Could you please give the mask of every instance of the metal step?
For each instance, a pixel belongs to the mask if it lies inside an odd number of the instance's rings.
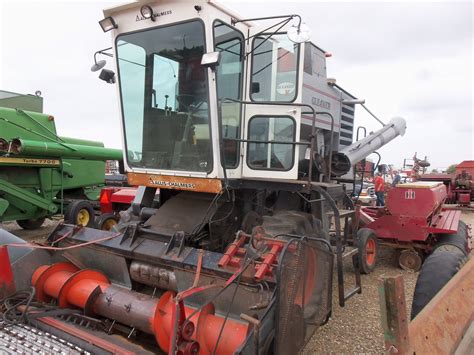
[[[343,258],[350,257],[355,256],[353,255],[358,255],[358,251],[360,251],[356,248],[353,249],[349,251],[344,254],[343,253]]]

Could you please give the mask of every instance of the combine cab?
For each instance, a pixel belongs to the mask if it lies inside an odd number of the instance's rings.
[[[69,311],[78,320],[85,315],[96,330],[78,328],[61,320],[48,328],[70,329],[75,341],[99,337],[93,346],[124,353],[140,344],[142,353],[163,351],[172,354],[295,353],[301,349],[317,328],[330,318],[332,303],[333,262],[337,264],[339,304],[343,307],[348,298],[361,292],[357,250],[346,248],[350,222],[355,212],[343,186],[334,179],[347,174],[352,166],[405,131],[405,120],[397,118],[359,142],[352,143],[355,105],[363,103],[326,77],[326,52],[308,41],[308,30],[297,15],[257,19],[243,19],[212,1],[176,1],[134,2],[107,10],[100,26],[113,35],[113,48],[96,52],[94,71],[102,69],[100,79],[118,83],[129,185],[139,186],[129,209],[121,212],[120,222],[109,232],[61,224],[50,236],[48,247],[31,246],[22,256],[12,257],[12,269],[17,290],[32,285],[38,311],[53,302],[58,313]],[[343,257],[352,258],[356,277],[355,288],[344,290]],[[114,57],[117,75],[96,57],[103,53]],[[13,241],[8,249],[29,247]],[[36,317],[38,326],[44,325],[42,318]],[[107,335],[121,333],[124,338]],[[27,318],[35,308],[24,314]]]

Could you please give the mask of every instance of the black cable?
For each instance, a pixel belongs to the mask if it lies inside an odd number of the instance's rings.
[[[217,292],[214,296],[210,298],[208,302],[204,303],[201,307],[198,307],[186,318],[186,322],[190,320],[195,314],[199,312],[206,306],[214,301],[229,287],[233,284],[233,282],[226,286],[225,286]],[[248,259],[246,264],[245,261],[244,264],[241,270],[237,276],[242,275],[251,264],[260,257],[262,256],[263,252],[267,252],[268,248],[267,246],[266,249],[262,250],[262,254],[257,254],[253,257]],[[249,245],[251,245],[252,244],[253,236],[252,234],[250,238]],[[246,251],[244,255],[244,261],[246,257],[248,253],[248,249],[246,249]]]
[[[232,193],[232,206],[230,211],[223,217],[219,219],[215,220],[212,219],[212,216],[209,221],[209,225],[212,225],[213,223],[217,223],[222,221],[230,217],[234,210],[235,204],[235,190],[233,190]]]
[[[77,309],[62,309],[57,306],[47,305],[41,302],[33,301],[35,296],[35,288],[31,286],[30,290],[19,291],[12,295],[4,298],[0,302],[0,310],[2,313],[2,319],[5,325],[14,325],[20,323],[29,323],[37,318],[46,317],[54,317],[79,314]],[[20,312],[18,308],[24,305],[24,309]],[[34,306],[34,311],[29,310]]]
[[[220,340],[228,318],[235,299],[236,294],[239,287],[241,278],[243,274],[244,273],[240,273],[236,280],[236,283],[234,291],[225,317],[218,336],[215,346],[213,350],[212,355],[215,355],[217,350],[218,346]]]
[[[216,204],[219,199],[223,194],[224,190],[222,190],[217,194],[216,194],[210,203],[207,209],[201,222],[199,223],[195,226],[190,234],[191,236],[196,235],[203,226],[204,224],[208,219],[208,215],[210,211],[214,204]]]
[[[2,314],[2,318],[5,324],[9,325],[13,325],[26,320],[26,315],[35,295],[35,288],[31,287],[30,290],[26,290],[20,291],[11,296],[5,298],[0,301],[0,306],[3,312]],[[18,307],[24,305],[25,307],[22,312],[18,312]]]

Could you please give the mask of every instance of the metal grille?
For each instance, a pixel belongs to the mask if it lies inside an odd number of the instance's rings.
[[[21,324],[12,325],[3,323],[0,319],[0,354],[47,354],[90,355],[89,352],[65,340],[59,338],[47,332],[44,332],[34,327]]]
[[[293,354],[300,350],[311,337],[321,324],[325,323],[330,314],[331,306],[330,300],[331,296],[331,288],[333,256],[326,246],[318,242],[307,242],[299,240],[292,240],[288,245],[282,255],[278,277],[277,312],[275,347],[276,354]]]

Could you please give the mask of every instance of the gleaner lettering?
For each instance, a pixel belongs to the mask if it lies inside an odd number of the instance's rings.
[[[331,107],[331,106],[330,102],[322,100],[322,99],[316,97],[312,97],[312,104],[329,110]]]

